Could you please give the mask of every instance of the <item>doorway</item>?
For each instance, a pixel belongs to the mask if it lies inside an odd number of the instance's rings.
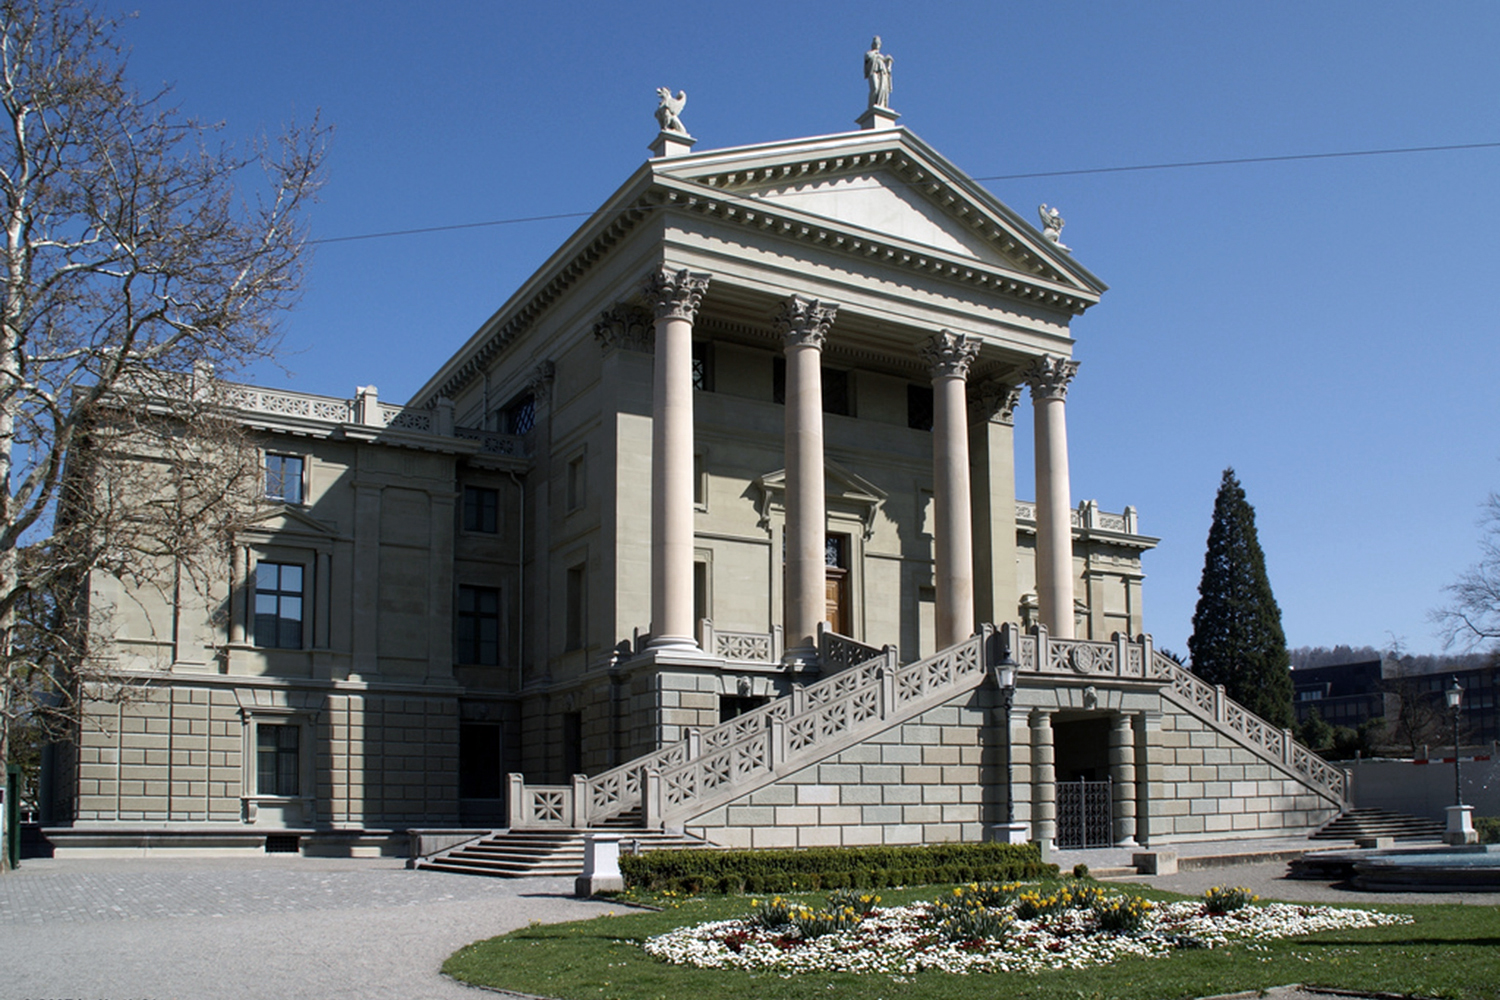
[[[850,542],[849,536],[844,534],[830,534],[826,536],[825,555],[825,618],[834,632],[844,635],[850,635],[849,604],[849,570],[848,566]]]

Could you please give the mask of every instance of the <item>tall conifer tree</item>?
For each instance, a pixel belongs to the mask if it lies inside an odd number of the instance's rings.
[[[1231,467],[1225,470],[1216,499],[1189,647],[1193,672],[1208,682],[1224,685],[1227,695],[1274,724],[1285,727],[1294,724],[1293,687],[1280,612],[1270,586],[1250,504]]]

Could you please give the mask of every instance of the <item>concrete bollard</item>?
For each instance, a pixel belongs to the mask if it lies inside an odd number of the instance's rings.
[[[585,838],[584,872],[575,880],[575,896],[588,897],[601,892],[624,890],[624,880],[619,868],[620,835],[607,833],[586,833]]]

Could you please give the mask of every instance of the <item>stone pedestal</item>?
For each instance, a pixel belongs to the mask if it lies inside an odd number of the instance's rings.
[[[624,881],[618,865],[620,836],[616,834],[590,833],[585,835],[585,857],[583,874],[575,879],[575,894],[580,897],[587,897],[602,892],[624,890]]]
[[[1029,824],[1024,822],[1013,822],[992,825],[988,829],[988,840],[995,843],[1016,844],[1024,844],[1030,841]]]
[[[1444,843],[1452,845],[1478,844],[1478,836],[1473,824],[1473,805],[1454,805],[1445,808],[1447,820],[1444,836]]]
[[[1177,852],[1170,850],[1160,850],[1147,852],[1137,852],[1132,854],[1132,864],[1140,875],[1165,875],[1178,873],[1179,869]]]

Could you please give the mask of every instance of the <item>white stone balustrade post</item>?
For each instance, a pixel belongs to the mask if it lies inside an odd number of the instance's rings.
[[[662,815],[661,783],[659,770],[642,766],[640,780],[643,825],[648,829],[661,829],[663,824]]]
[[[685,738],[687,745],[687,760],[697,759],[701,754],[701,734],[699,730],[695,728],[688,728],[685,733]]]
[[[1035,442],[1037,546],[1036,563],[1037,591],[1040,621],[1060,639],[1074,639],[1074,586],[1070,486],[1065,411],[1067,389],[1078,368],[1077,361],[1050,355],[1036,359],[1023,375],[1031,390],[1035,415]]]
[[[1115,716],[1111,721],[1109,755],[1109,763],[1114,795],[1113,806],[1113,836],[1117,847],[1136,847],[1136,776],[1133,722],[1130,716],[1122,713]]]
[[[652,520],[652,648],[698,648],[693,636],[694,453],[693,448],[692,329],[698,309],[709,282],[710,275],[663,267],[652,275],[645,292],[655,313],[655,367],[653,387]]]
[[[767,751],[767,769],[773,773],[787,760],[787,728],[785,722],[779,719],[771,719],[768,728]]]
[[[822,348],[838,307],[794,295],[781,308],[776,325],[783,338],[786,366],[784,421],[785,499],[785,531],[784,620],[787,646],[783,659],[790,664],[809,666],[818,662],[817,631],[826,616],[826,518],[821,363]]]
[[[1051,715],[1044,711],[1033,711],[1030,716],[1032,755],[1032,835],[1049,850],[1055,843],[1056,829],[1055,749]]]
[[[522,773],[512,772],[507,774],[508,786],[508,797],[509,829],[523,829],[531,826],[524,777]]]
[[[1226,693],[1224,685],[1214,685],[1214,720],[1221,723],[1225,722],[1225,713]]]
[[[576,829],[586,828],[588,824],[588,778],[584,775],[572,775],[570,792],[571,798],[571,814],[570,825]]]
[[[1291,729],[1281,729],[1282,739],[1283,763],[1290,766],[1293,760],[1294,738],[1293,733]]]
[[[936,647],[942,649],[967,639],[974,631],[974,591],[973,540],[966,390],[967,373],[980,347],[978,339],[944,330],[930,338],[920,352],[931,371],[934,400],[933,425],[934,492],[935,513],[934,544]]]

